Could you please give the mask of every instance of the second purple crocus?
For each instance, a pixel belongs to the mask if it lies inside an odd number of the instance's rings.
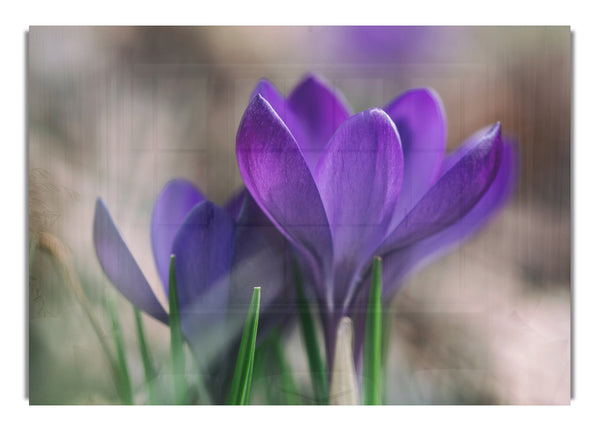
[[[259,338],[263,338],[272,325],[288,318],[293,304],[290,294],[290,268],[287,242],[265,216],[245,189],[238,193],[222,208],[205,199],[204,195],[192,184],[185,180],[172,180],[163,188],[156,202],[151,219],[151,237],[154,260],[167,297],[170,255],[174,253],[182,331],[205,375],[214,402],[223,403],[228,380],[235,359],[242,327],[245,320],[254,286],[261,286],[263,294]],[[169,318],[122,238],[103,201],[98,199],[96,205],[93,231],[96,254],[105,273],[112,283],[134,306],[167,325]]]
[[[242,179],[258,205],[293,246],[302,268],[307,285],[318,301],[325,334],[328,365],[332,366],[336,330],[341,317],[354,316],[358,347],[362,342],[364,303],[368,289],[368,276],[373,256],[383,257],[383,300],[389,300],[398,289],[400,280],[418,264],[463,239],[480,227],[506,200],[512,188],[515,170],[514,149],[502,137],[499,123],[475,134],[450,155],[446,157],[446,121],[442,105],[437,95],[430,89],[415,89],[401,95],[383,109],[375,108],[351,116],[347,105],[337,93],[317,77],[308,76],[285,98],[266,79],[259,83],[241,121],[237,136],[237,157]]]

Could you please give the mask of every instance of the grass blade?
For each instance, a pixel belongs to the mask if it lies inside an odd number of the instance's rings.
[[[158,395],[156,389],[156,384],[155,379],[156,375],[153,367],[150,355],[148,350],[140,311],[135,307],[133,307],[140,350],[144,369],[146,386],[147,387],[149,404],[158,404]]]
[[[112,331],[116,349],[119,375],[118,392],[123,404],[133,404],[133,397],[131,383],[125,356],[122,333],[120,327],[116,311],[113,302],[110,300],[106,302],[112,325]]]
[[[98,340],[106,359],[116,388],[120,396],[119,388],[120,374],[119,368],[105,339],[104,332],[92,309],[92,307],[78,277],[76,272],[71,263],[72,259],[68,251],[62,242],[54,236],[46,232],[41,232],[31,240],[32,244],[30,248],[30,259],[29,263],[31,271],[38,248],[48,253],[52,259],[53,264],[61,274],[66,286],[71,292],[76,300],[82,308]]]
[[[324,363],[321,356],[317,337],[308,302],[304,294],[303,285],[297,262],[294,262],[294,279],[296,290],[297,301],[303,337],[308,359],[313,390],[314,397],[318,404],[328,404],[328,389],[327,374]]]
[[[171,255],[170,259],[169,282],[169,319],[171,347],[172,370],[174,389],[174,396],[175,404],[184,404],[186,401],[187,388],[186,387],[184,345],[181,324],[175,268],[175,256]]]
[[[229,405],[241,405],[248,404],[250,396],[250,392],[254,362],[260,305],[260,287],[255,287],[251,301],[247,318],[244,327],[235,369],[230,393],[228,401]]]
[[[381,380],[382,325],[381,290],[381,257],[375,257],[373,263],[372,269],[371,284],[367,309],[364,350],[364,403],[367,405],[376,405],[381,403],[381,392],[380,388]]]

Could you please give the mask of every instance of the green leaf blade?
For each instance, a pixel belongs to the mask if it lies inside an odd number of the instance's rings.
[[[149,403],[154,405],[158,404],[158,396],[155,381],[156,374],[153,367],[149,351],[147,345],[140,311],[135,307],[133,307],[140,350],[140,354],[142,359],[144,369],[145,381],[147,389]]]
[[[329,400],[327,374],[324,363],[320,352],[318,340],[311,315],[309,303],[304,294],[303,285],[297,262],[294,262],[294,280],[303,338],[309,363],[310,373],[313,390],[313,394],[318,404],[328,404]]]
[[[183,335],[181,329],[181,322],[178,297],[177,283],[175,269],[175,255],[171,255],[170,259],[169,280],[169,317],[171,354],[175,404],[185,404],[187,392],[185,373],[185,359]]]
[[[373,263],[366,321],[364,351],[364,403],[367,405],[377,405],[381,403],[381,365],[382,343],[382,317],[381,294],[381,279],[382,263],[380,257],[375,257]]]
[[[132,405],[133,403],[133,393],[126,360],[122,333],[118,319],[116,310],[113,302],[109,300],[107,306],[111,321],[112,332],[117,355],[117,364],[118,380],[117,387],[119,395],[123,404]]]
[[[248,404],[250,397],[250,393],[254,363],[260,306],[260,287],[255,287],[244,327],[233,378],[231,389],[228,400],[228,404],[233,405],[243,405]]]

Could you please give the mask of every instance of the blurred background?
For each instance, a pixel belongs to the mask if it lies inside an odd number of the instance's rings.
[[[114,27],[32,27],[28,34],[29,243],[30,247],[28,296],[29,358],[28,392],[31,404],[108,404],[120,402],[99,340],[113,348],[111,328],[105,303],[115,302],[123,331],[136,402],[144,402],[143,376],[132,308],[109,283],[97,262],[91,238],[95,198],[102,196],[129,247],[160,300],[166,304],[153,261],[150,242],[150,213],[158,192],[169,179],[182,176],[194,182],[210,200],[222,205],[242,184],[234,152],[237,127],[256,82],[264,76],[274,82],[285,96],[307,72],[316,72],[343,93],[354,112],[386,104],[408,88],[430,86],[443,98],[448,124],[448,151],[454,148],[476,130],[500,120],[505,134],[516,138],[521,156],[518,187],[506,208],[470,240],[406,280],[390,311],[391,338],[387,363],[386,403],[393,404],[566,404],[571,398],[571,35],[569,27]],[[301,391],[310,392],[307,365],[297,327],[291,329],[285,348]],[[145,315],[143,320],[156,365],[169,362],[169,329]],[[96,330],[91,324],[87,312],[95,317]]]

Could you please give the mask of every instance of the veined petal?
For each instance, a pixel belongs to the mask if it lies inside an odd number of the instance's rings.
[[[229,283],[229,274],[234,244],[234,225],[230,215],[210,201],[203,201],[193,208],[183,222],[173,241],[172,252],[175,256],[175,266],[182,325],[182,329],[189,342],[196,345],[200,342],[204,345],[206,340],[199,340],[199,332],[208,333],[208,325],[221,322],[227,311]]]
[[[277,88],[267,79],[262,78],[256,86],[250,98],[251,102],[257,95],[261,95],[271,106],[285,123],[286,121],[289,110],[286,105],[286,101]]]
[[[172,244],[178,230],[185,218],[194,206],[205,199],[201,192],[189,181],[182,179],[175,179],[165,185],[158,197],[153,210],[151,221],[151,237],[154,259],[165,291],[168,295],[168,286],[169,266]]]
[[[241,175],[248,190],[259,206],[281,232],[315,265],[327,265],[331,261],[332,245],[327,218],[319,192],[295,139],[277,114],[262,96],[257,95],[250,103],[241,121],[237,136],[236,152]]]
[[[397,130],[388,115],[380,109],[375,108],[358,114],[352,117],[337,130],[324,152],[315,169],[315,177],[331,229],[333,241],[336,272],[336,301],[352,296],[351,280],[355,272],[360,272],[363,264],[371,259],[372,254],[381,243],[386,233],[401,190],[403,174],[403,154]]]
[[[443,254],[477,231],[492,218],[495,213],[507,202],[514,188],[516,181],[518,165],[516,153],[516,146],[510,141],[503,139],[505,143],[503,145],[502,160],[496,177],[486,192],[472,209],[459,220],[442,231],[411,246],[397,250],[384,257],[382,294],[384,298],[389,299],[395,291],[401,279],[405,277],[408,273]]]
[[[257,85],[250,99],[251,102],[257,95],[261,95],[266,100],[286,126],[293,136],[297,143],[299,143],[305,140],[305,130],[286,100],[272,83],[266,79],[261,79]]]
[[[289,96],[287,102],[302,130],[302,135],[296,137],[309,168],[313,171],[323,150],[338,127],[349,118],[349,109],[343,98],[337,94],[335,90],[330,87],[322,80],[314,75],[308,75],[292,92]]]
[[[437,178],[444,155],[447,135],[445,114],[440,98],[433,90],[423,88],[411,90],[403,94],[389,104],[385,109],[397,128],[401,139],[404,158],[404,178],[402,191],[392,220],[391,227],[395,227],[407,214],[422,197]]]
[[[94,245],[98,259],[105,273],[113,284],[134,306],[161,321],[168,324],[168,315],[158,301],[146,279],[117,229],[102,199],[98,198],[96,202],[93,232]]]
[[[502,159],[502,152],[503,148],[499,123],[497,123],[450,168],[445,172],[393,231],[388,236],[377,254],[383,256],[397,249],[403,248],[437,233],[454,223],[472,209],[486,191],[496,176]]]

